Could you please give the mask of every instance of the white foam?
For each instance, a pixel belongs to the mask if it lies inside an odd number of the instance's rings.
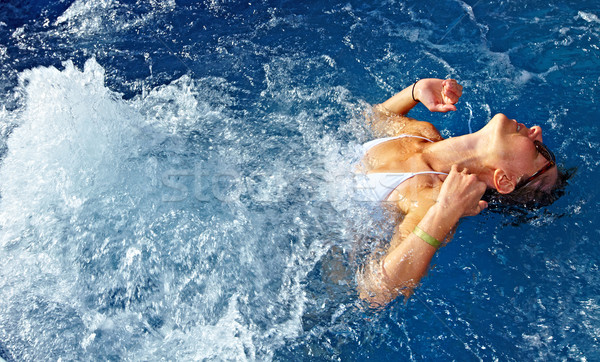
[[[597,15],[596,15],[592,13],[581,11],[579,11],[577,17],[575,18],[580,18],[588,22],[600,23],[600,20]]]
[[[59,16],[56,19],[53,25],[59,27],[58,35],[62,32],[67,32],[70,36],[83,37],[97,35],[101,33],[111,33],[123,31],[132,27],[141,26],[158,14],[163,11],[171,11],[175,6],[175,0],[161,1],[152,0],[150,3],[154,11],[141,15],[137,15],[129,9],[127,5],[114,0],[76,0]]]
[[[115,10],[118,4],[115,0],[102,0],[88,1],[78,0],[73,2],[65,12],[56,19],[54,26],[65,24],[70,25],[71,31],[75,33],[92,34],[104,29],[107,13]],[[79,23],[76,29],[74,27],[76,22],[80,22]]]
[[[46,68],[23,72],[20,79],[28,98],[27,105],[20,118],[20,123],[8,141],[8,150],[0,174],[4,181],[0,186],[3,199],[3,206],[1,212],[4,216],[3,220],[11,220],[17,215],[36,215],[39,210],[50,207],[60,200],[61,208],[76,208],[102,190],[101,185],[120,184],[118,171],[121,161],[119,155],[122,151],[131,156],[137,152],[141,118],[121,102],[115,102],[115,95],[103,86],[104,70],[93,60],[87,62],[83,72],[78,71],[71,62],[65,63],[65,70],[61,72],[54,68]],[[8,221],[2,223],[5,228],[15,224]]]

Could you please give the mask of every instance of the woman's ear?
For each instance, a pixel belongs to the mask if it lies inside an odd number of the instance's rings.
[[[494,173],[493,178],[494,185],[497,191],[502,194],[508,194],[512,192],[515,188],[517,183],[517,177],[501,169],[497,169]]]

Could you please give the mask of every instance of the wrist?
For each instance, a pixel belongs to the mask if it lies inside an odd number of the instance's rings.
[[[443,240],[450,231],[458,222],[462,214],[456,207],[452,207],[439,202],[436,202],[429,210],[426,215],[421,221],[420,226],[425,227],[423,230],[427,231],[430,235],[439,240]],[[435,225],[436,227],[432,229],[427,227],[427,225]]]
[[[415,95],[415,90],[416,86],[419,81],[420,80],[418,80],[414,82],[411,88],[411,92],[412,100],[417,103],[421,101],[418,99],[416,93]]]

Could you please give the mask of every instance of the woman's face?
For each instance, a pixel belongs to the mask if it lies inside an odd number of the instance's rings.
[[[495,151],[503,162],[503,166],[513,173],[522,180],[530,176],[547,164],[548,160],[541,154],[537,150],[533,141],[543,142],[541,126],[534,126],[529,128],[513,119],[510,119],[503,114],[496,114],[488,124],[492,128],[493,136],[492,147],[496,147]],[[540,182],[543,184],[542,189],[550,188],[554,185],[557,175],[557,169],[553,168],[540,177],[538,180],[531,182]]]

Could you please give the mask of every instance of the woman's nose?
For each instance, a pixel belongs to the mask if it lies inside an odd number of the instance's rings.
[[[530,139],[535,140],[539,140],[537,141],[543,142],[542,135],[542,130],[540,126],[534,126],[530,128],[530,132],[529,135]]]

